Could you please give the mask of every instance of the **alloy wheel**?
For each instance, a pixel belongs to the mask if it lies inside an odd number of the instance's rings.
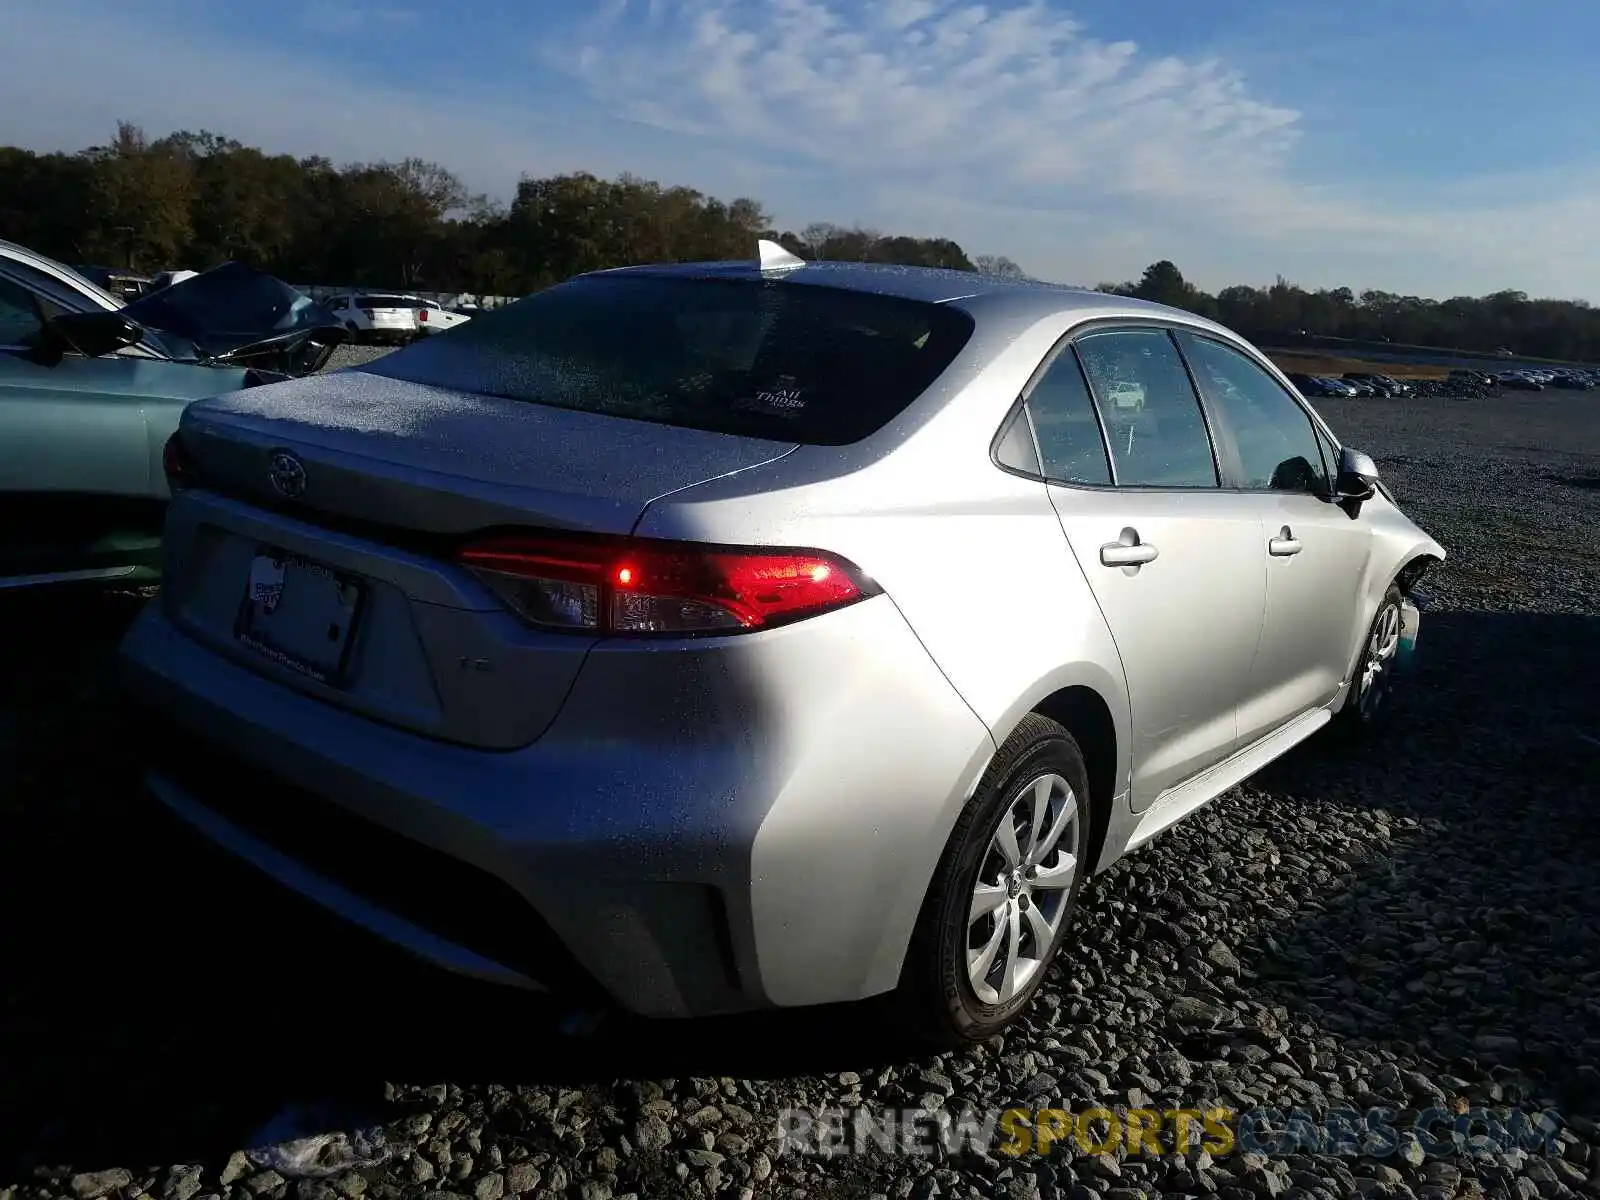
[[[1387,700],[1394,681],[1394,666],[1399,643],[1401,616],[1399,606],[1391,602],[1385,604],[1375,620],[1364,653],[1357,700],[1358,709],[1363,719],[1370,720],[1375,718]]]
[[[1080,866],[1076,853],[1082,810],[1071,786],[1058,774],[1046,774],[1021,787],[1002,812],[977,873],[970,903],[966,944],[968,981],[979,1002],[989,1005],[1005,1005],[1022,993],[1045,965],[1068,908],[1068,899]]]

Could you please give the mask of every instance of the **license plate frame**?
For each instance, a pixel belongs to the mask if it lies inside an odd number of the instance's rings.
[[[237,642],[265,659],[325,686],[343,688],[349,684],[352,655],[371,593],[364,580],[302,555],[267,545],[259,545],[253,556],[235,622],[234,635]],[[309,656],[305,651],[280,644],[269,631],[271,619],[280,613],[285,596],[299,597],[304,608],[306,589],[331,586],[336,589],[336,605],[329,614],[338,617],[341,625],[337,648],[329,660]],[[289,584],[292,577],[299,585],[291,593]]]

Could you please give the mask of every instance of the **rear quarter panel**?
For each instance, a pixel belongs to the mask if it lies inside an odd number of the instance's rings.
[[[1118,741],[1117,792],[1125,790],[1129,733],[1126,687],[1117,650],[1067,542],[1043,484],[1004,472],[991,461],[991,442],[1029,377],[1068,325],[1064,316],[995,331],[991,344],[974,344],[912,410],[868,441],[847,447],[802,447],[789,456],[739,476],[702,484],[651,503],[637,525],[637,534],[714,542],[815,547],[844,555],[883,586],[948,682],[999,744],[1042,699],[1065,686],[1087,686],[1101,696],[1112,715]],[[965,796],[938,815],[946,837]],[[925,881],[936,854],[916,870]]]

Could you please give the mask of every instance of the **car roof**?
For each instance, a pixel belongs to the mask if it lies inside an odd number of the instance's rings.
[[[1191,312],[1130,297],[1030,279],[999,278],[968,271],[889,264],[818,260],[780,269],[763,270],[759,261],[742,260],[630,266],[586,273],[583,277],[637,276],[658,278],[776,280],[793,284],[826,287],[933,303],[959,303],[962,308],[978,307],[971,302],[1000,301],[1010,314],[1040,317],[1078,312],[1085,314],[1135,316],[1179,320],[1192,325],[1230,332]]]
[[[113,309],[122,307],[123,302],[110,294],[100,285],[89,279],[76,269],[15,243],[0,239],[0,257],[6,257],[54,276],[78,290],[100,299],[102,303]]]

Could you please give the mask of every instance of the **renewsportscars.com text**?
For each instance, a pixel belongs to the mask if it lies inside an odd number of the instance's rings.
[[[1014,1109],[786,1109],[778,1117],[778,1153],[829,1156],[884,1154],[908,1155],[996,1153],[1015,1157],[1056,1153],[1150,1155],[1209,1153],[1213,1158],[1246,1152],[1280,1158],[1295,1153],[1357,1157],[1484,1155],[1518,1149],[1531,1153],[1553,1153],[1563,1123],[1556,1113],[1474,1107],[1428,1109],[1407,1122],[1392,1108],[1305,1110],[1210,1108],[1162,1109],[1056,1108]]]

